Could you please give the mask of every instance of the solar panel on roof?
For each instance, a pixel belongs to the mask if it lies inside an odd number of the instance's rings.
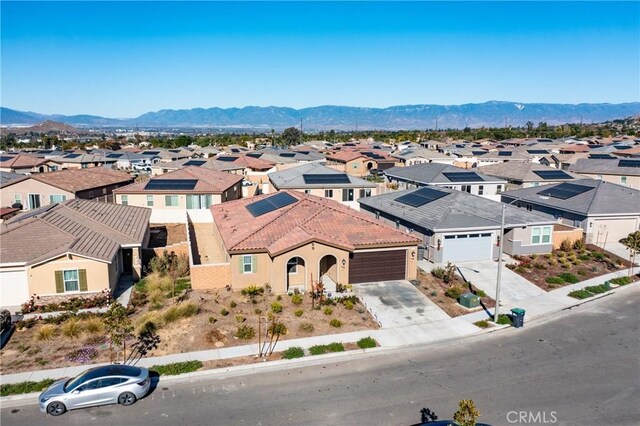
[[[216,157],[216,160],[228,162],[233,162],[239,157],[221,156],[220,157]]]
[[[563,183],[558,185],[538,192],[537,194],[551,197],[564,200],[569,199],[575,196],[594,189],[595,188],[587,186],[568,183]]]
[[[281,192],[274,195],[264,199],[257,201],[246,206],[247,210],[255,217],[271,212],[294,203],[298,200],[296,198],[285,192]]]
[[[193,190],[199,180],[193,179],[152,179],[147,182],[144,189],[147,190]]]
[[[295,153],[280,153],[279,156],[283,157],[292,158],[295,156]]]
[[[16,157],[10,156],[0,156],[0,162],[9,161],[13,159],[14,158]]]
[[[70,159],[79,157],[83,154],[68,154],[63,157],[63,158],[67,158]]]
[[[204,160],[190,160],[185,163],[184,162],[184,166],[201,166],[207,162]]]
[[[412,192],[399,197],[394,200],[398,202],[414,207],[419,207],[426,204],[448,195],[448,193],[431,188],[424,187]]]
[[[482,147],[482,145],[480,144],[473,144],[472,147],[477,147],[475,148]]]
[[[249,153],[245,155],[247,155],[247,156],[255,158],[259,158],[263,155],[260,153]]]
[[[472,151],[472,154],[475,155],[483,155],[487,154],[487,151]]]
[[[511,156],[512,154],[512,152],[508,151],[499,151],[498,154],[498,156]]]
[[[626,160],[619,160],[618,167],[633,167],[637,168],[640,167],[640,160],[630,160],[624,159]]]
[[[306,155],[308,155],[310,151],[297,151],[300,153]]]
[[[106,158],[119,158],[123,156],[123,154],[119,154],[111,153],[106,156]]]
[[[169,151],[173,153],[178,153],[181,151],[178,149],[170,149]]]
[[[528,150],[526,151],[530,154],[537,155],[545,154],[549,154],[550,153],[546,150]]]
[[[537,171],[532,171],[540,177],[545,180],[571,179],[574,179],[570,175],[561,170],[541,170]]]
[[[590,154],[588,158],[591,159],[615,159],[618,158],[607,154]]]
[[[157,155],[161,152],[157,151],[146,151],[142,152],[142,155]]]
[[[631,149],[633,147],[626,145],[614,145],[614,148],[621,150]]]
[[[552,142],[552,139],[546,138],[537,138],[538,142]]]
[[[45,154],[53,153],[52,152],[52,150],[41,150],[39,151],[38,152],[38,153]]]
[[[303,174],[303,178],[306,184],[346,184],[350,183],[348,175],[344,174],[337,173],[335,174]]]
[[[454,182],[468,182],[483,181],[483,178],[474,172],[444,172],[443,174],[449,181]]]
[[[463,144],[456,144],[455,146],[458,148],[465,148],[465,145]]]
[[[236,148],[233,148],[232,147],[231,152],[235,153],[239,153],[240,151],[240,150]]]

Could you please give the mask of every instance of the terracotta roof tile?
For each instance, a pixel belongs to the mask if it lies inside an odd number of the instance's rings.
[[[412,236],[376,221],[363,214],[334,201],[293,191],[283,191],[298,199],[295,203],[271,212],[255,217],[246,209],[247,205],[274,194],[269,194],[248,199],[234,201],[211,207],[215,222],[229,251],[267,251],[273,255],[290,249],[311,240],[319,241],[331,245],[335,245],[351,251],[357,248],[400,245],[414,245],[420,241]]]
[[[128,173],[111,169],[107,167],[93,167],[84,169],[69,169],[55,172],[51,172],[31,175],[31,179],[39,181],[56,187],[74,193],[91,189],[122,183],[123,184],[134,180]]]
[[[190,180],[195,179],[198,181],[193,190],[149,190],[145,189],[148,181],[139,182],[114,190],[115,193],[123,194],[138,193],[220,193],[226,190],[241,181],[243,177],[239,175],[196,166],[190,166],[154,177],[150,180],[167,180],[165,179]]]
[[[341,151],[325,156],[329,160],[334,160],[346,162],[362,157],[364,157],[364,155],[359,152],[353,151]]]

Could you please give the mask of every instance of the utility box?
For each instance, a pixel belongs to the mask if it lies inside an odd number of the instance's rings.
[[[478,307],[480,303],[480,300],[478,296],[472,293],[466,293],[462,295],[461,295],[459,299],[459,304],[460,304],[465,307],[470,309],[473,308]]]
[[[514,328],[519,328],[523,327],[524,323],[525,310],[520,308],[513,308],[512,310],[511,308],[512,318],[512,323]]]

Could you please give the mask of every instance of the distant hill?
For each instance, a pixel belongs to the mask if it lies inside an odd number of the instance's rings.
[[[31,132],[38,133],[47,133],[51,132],[62,133],[77,133],[81,132],[77,128],[64,123],[48,120],[32,126],[24,127],[10,127],[3,129],[3,133],[27,134]]]
[[[302,118],[304,129],[329,130],[377,129],[420,129],[435,128],[437,123],[437,128],[492,127],[513,126],[524,126],[529,120],[536,125],[540,122],[551,124],[601,122],[640,114],[640,102],[617,104],[556,104],[491,101],[486,103],[455,105],[411,105],[376,108],[336,106],[322,106],[299,109],[283,107],[261,107],[249,106],[242,108],[200,108],[177,110],[169,109],[146,113],[136,118],[124,119],[114,119],[89,115],[64,116],[60,115],[45,115],[0,108],[0,122],[3,126],[35,124],[44,120],[62,121],[74,126],[85,127],[141,126],[152,127],[210,127],[227,128],[280,129],[299,125]]]

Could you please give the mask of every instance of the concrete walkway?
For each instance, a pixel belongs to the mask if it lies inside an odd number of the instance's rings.
[[[446,320],[450,318],[444,311],[406,280],[400,280],[355,284],[351,285],[355,294],[383,328],[397,327],[428,322]]]

